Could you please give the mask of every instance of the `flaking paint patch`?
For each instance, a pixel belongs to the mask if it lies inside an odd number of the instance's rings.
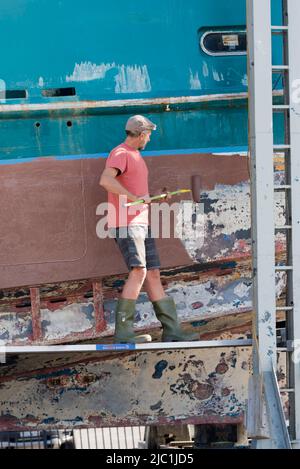
[[[43,77],[40,77],[38,81],[38,85],[40,88],[44,87],[44,81]]]
[[[0,431],[10,430],[19,426],[25,426],[29,429],[41,425],[44,429],[59,426],[70,428],[94,426],[96,421],[99,426],[159,424],[170,422],[175,423],[179,419],[188,418],[198,423],[222,423],[227,419],[242,422],[248,395],[248,381],[251,370],[251,348],[226,349],[208,350],[182,350],[151,352],[142,352],[138,354],[112,356],[105,360],[86,354],[74,358],[75,365],[71,363],[67,368],[63,364],[60,373],[49,370],[48,378],[58,376],[66,379],[49,385],[46,371],[42,380],[40,374],[26,376],[27,366],[17,378],[12,376],[2,384],[0,396]],[[168,362],[160,381],[160,386],[155,386],[150,370],[154,370],[158,360]],[[286,387],[286,354],[279,353],[278,366],[280,387]],[[32,369],[42,368],[45,364],[36,356],[36,364]],[[45,362],[52,361],[53,367],[56,359],[48,357]]]
[[[151,91],[151,83],[147,67],[146,65],[140,66],[135,65],[133,66],[127,66],[123,65],[118,67],[119,71],[115,78],[115,93],[119,94],[122,93],[142,93]]]
[[[155,366],[155,371],[152,376],[153,379],[160,379],[162,376],[164,371],[168,366],[168,362],[165,360],[160,360]]]
[[[112,69],[116,68],[116,63],[103,63],[98,65],[89,61],[85,61],[80,63],[81,64],[76,63],[74,69],[73,74],[66,76],[66,82],[84,82],[102,79],[105,78],[107,72]]]
[[[234,312],[251,311],[252,307],[252,286],[248,279],[239,279],[224,285],[222,280],[214,279],[201,284],[199,281],[192,282],[188,285],[174,282],[168,291],[169,295],[173,297],[176,304],[179,316],[181,320],[185,320],[194,318],[198,320],[230,314]],[[246,291],[243,297],[236,294],[237,289]],[[200,307],[194,310],[193,306],[197,300]]]
[[[44,309],[41,310],[41,318],[46,340],[53,340],[62,338],[69,334],[83,332],[93,327],[94,326],[93,309],[93,304],[88,305],[76,304],[69,305],[55,312]]]
[[[181,241],[191,258],[195,261],[205,263],[228,257],[238,257],[251,256],[251,225],[250,186],[248,182],[244,182],[233,186],[225,185],[216,185],[214,189],[202,194],[201,204],[193,204],[202,207],[197,210],[195,206],[191,212],[192,223],[186,223],[183,231],[180,227],[182,222],[181,214],[179,212],[176,230],[182,233]],[[285,208],[284,197],[280,192],[275,194],[275,223],[280,226],[284,224],[285,214]],[[276,243],[277,249],[284,250],[284,241],[282,233],[276,233]],[[184,208],[182,204],[181,213]]]
[[[30,314],[22,315],[14,313],[0,313],[0,339],[4,341],[6,345],[16,342],[20,343],[28,341],[28,337],[32,336],[32,323]]]
[[[219,73],[214,68],[213,71],[213,79],[218,82],[222,81],[221,80]]]
[[[193,72],[190,68],[190,78],[189,76],[190,88],[192,90],[201,90],[202,88],[201,81],[200,83],[199,73],[197,72]]]
[[[199,278],[195,281],[174,281],[169,283],[166,293],[170,296],[174,298],[177,306],[178,315],[181,321],[193,321],[196,328],[200,323],[206,319],[228,315],[234,313],[240,313],[252,310],[252,286],[251,273],[249,269],[249,277],[244,277],[236,278],[237,274],[233,272],[225,275],[217,276],[211,274],[212,279],[208,280]],[[147,329],[147,327],[159,325],[154,313],[153,307],[146,294],[142,293],[139,298],[136,309],[136,319],[135,326],[141,329]],[[108,322],[108,330],[112,333],[114,325],[114,309],[116,305],[116,300],[111,300],[105,303],[106,319]],[[278,273],[278,279],[276,278],[276,293],[278,298],[283,295],[286,285],[282,273]]]
[[[78,63],[76,63],[72,74],[66,76],[66,82],[86,82],[96,80],[104,80],[106,77],[108,72],[112,71],[110,78],[111,82],[111,86],[117,94],[132,93],[142,93],[151,91],[151,82],[147,66],[134,64],[133,65],[117,64],[115,62],[109,63],[96,64],[89,61]]]
[[[242,85],[246,87],[248,87],[248,76],[249,75],[245,74],[241,81]]]
[[[219,234],[226,234],[230,235],[239,230],[247,230],[251,227],[250,204],[250,187],[248,183],[243,183],[233,186],[217,185],[213,191],[209,192],[209,199],[216,201],[211,204],[211,210],[207,216],[207,220],[210,221],[215,228],[215,237]]]
[[[249,296],[249,291],[250,289],[252,293],[251,283],[242,282],[237,285],[234,290],[234,294],[243,299],[244,298],[248,296]]]
[[[209,75],[209,69],[207,63],[208,62],[204,62],[203,64],[202,71],[204,77],[208,77]]]
[[[54,387],[46,378],[41,380],[39,375],[25,379],[8,383],[6,387],[7,395],[1,395],[0,402],[1,412],[17,414],[20,419],[25,419],[28,414],[38,413],[43,421],[48,417],[61,424],[67,422],[75,426],[83,420],[88,421],[90,415],[93,415],[103,409],[107,410],[106,415],[111,418],[115,416],[125,418],[134,404],[135,387],[132,383],[137,371],[133,365],[127,360],[122,364],[118,358],[109,362],[92,363],[87,365],[79,365],[75,368],[65,369]],[[87,380],[83,387],[82,380],[83,375],[94,375],[102,379]],[[15,386],[21,384],[19,396],[14,395],[14,401],[9,398],[10,393],[15,391]],[[127,375],[131,377],[129,381],[127,380],[122,381]],[[12,411],[13,401],[17,407]],[[78,422],[79,415],[81,420]],[[119,393],[122,388],[122,394]]]

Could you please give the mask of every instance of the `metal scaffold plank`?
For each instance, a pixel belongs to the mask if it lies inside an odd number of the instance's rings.
[[[88,352],[123,351],[140,351],[182,349],[201,349],[210,348],[233,347],[252,347],[252,340],[218,340],[187,342],[154,343],[132,344],[111,344],[69,345],[30,346],[0,346],[0,354],[12,354],[16,353],[20,354],[25,353],[49,353],[72,352]]]

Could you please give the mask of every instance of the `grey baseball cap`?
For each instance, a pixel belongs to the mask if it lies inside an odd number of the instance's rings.
[[[126,126],[126,130],[131,132],[137,134],[141,133],[145,131],[152,131],[156,130],[157,126],[155,124],[145,117],[140,115],[135,115],[128,120]]]

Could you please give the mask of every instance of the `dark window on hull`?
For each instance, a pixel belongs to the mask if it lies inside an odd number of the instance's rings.
[[[245,31],[207,31],[201,36],[200,43],[201,48],[206,54],[215,56],[218,55],[226,56],[229,55],[245,55],[247,52],[247,35]]]
[[[75,88],[71,87],[73,88],[58,88],[48,89],[42,90],[42,95],[45,97],[61,97],[74,96],[76,95],[76,91]]]
[[[13,99],[27,99],[28,95],[27,91],[25,90],[2,90],[4,91],[0,91],[0,99],[8,99],[6,100]]]

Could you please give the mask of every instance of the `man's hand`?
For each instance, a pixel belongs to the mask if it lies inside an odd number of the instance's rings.
[[[162,200],[168,201],[172,199],[172,195],[170,195],[170,193],[167,189],[166,187],[162,189],[162,193],[166,193],[167,194],[166,197],[165,196]]]
[[[144,195],[137,198],[137,200],[142,199],[143,199],[145,204],[151,204],[151,202],[152,202],[149,194],[145,195]]]

